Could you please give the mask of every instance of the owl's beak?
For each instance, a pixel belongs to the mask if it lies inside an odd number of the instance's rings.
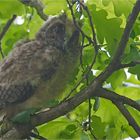
[[[80,34],[78,30],[75,30],[71,36],[68,42],[69,47],[72,47],[79,42],[79,38]]]

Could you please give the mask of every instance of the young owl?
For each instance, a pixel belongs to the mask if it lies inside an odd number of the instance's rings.
[[[51,17],[47,20],[43,26],[36,35],[35,39],[25,42],[21,44],[17,44],[9,55],[1,62],[0,67],[0,109],[5,111],[7,117],[12,117],[18,113],[30,108],[46,108],[48,103],[55,98],[63,93],[66,87],[67,83],[71,80],[73,74],[78,66],[78,62],[80,53],[79,40],[79,32],[75,28],[71,21],[70,22],[64,14],[60,16],[55,16]]]

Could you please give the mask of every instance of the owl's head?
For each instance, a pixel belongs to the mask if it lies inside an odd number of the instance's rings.
[[[75,26],[74,26],[70,20],[69,21],[64,13],[63,15],[55,16],[50,16],[43,26],[41,28],[37,34],[36,37],[36,39],[40,41],[44,46],[49,47],[53,47],[57,48],[61,50],[64,50],[67,42],[69,42],[69,41],[73,35],[73,34],[76,30]],[[74,40],[76,41],[77,40],[78,42],[79,34]]]

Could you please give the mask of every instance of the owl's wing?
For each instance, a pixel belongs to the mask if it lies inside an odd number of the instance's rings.
[[[34,94],[35,88],[34,86],[29,83],[25,83],[27,84],[17,85],[19,84],[15,85],[0,85],[0,109],[1,109],[9,105],[16,103],[22,102],[27,99]]]
[[[0,108],[3,108],[9,105],[10,105],[23,102],[29,98],[34,94],[36,89],[39,88],[40,81],[44,80],[48,81],[55,73],[55,71],[57,66],[55,62],[57,61],[58,63],[59,59],[59,54],[55,49],[51,50],[51,49],[44,50],[35,42],[30,42],[14,49],[12,53],[6,58],[0,66]]]

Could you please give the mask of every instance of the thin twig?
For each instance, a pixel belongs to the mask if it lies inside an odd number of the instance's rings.
[[[89,104],[88,109],[88,120],[89,130],[94,139],[97,140],[97,139],[93,132],[91,125],[91,112],[92,108],[91,101],[91,97],[89,97],[88,102],[88,106]],[[88,88],[89,82],[89,77],[86,77],[86,81],[87,83],[86,84]]]
[[[84,45],[83,44],[83,48],[87,47],[91,45],[91,42],[88,43]]]
[[[89,21],[92,32],[93,39],[94,43],[93,45],[95,46],[95,52],[98,52],[98,46],[96,36],[95,30],[93,22],[92,17],[89,10],[87,6],[81,2],[80,1],[80,0],[79,1],[80,5],[82,5],[83,8],[86,12],[88,16]]]
[[[97,41],[96,34],[93,22],[92,17],[88,8],[85,4],[82,4],[84,3],[79,1],[81,0],[78,0],[78,1],[83,8],[86,12],[88,16],[89,21],[92,32],[93,40],[92,42],[89,42],[89,44],[92,43],[95,50],[95,56],[94,54],[93,59],[91,65],[90,64],[89,69],[86,75],[87,77],[88,75],[96,61],[96,58],[98,54],[99,44],[98,46]]]
[[[92,107],[91,102],[91,98],[88,99],[89,105],[88,109],[89,107],[89,114],[88,118],[89,130],[94,139],[97,140],[97,139],[93,132],[91,125],[91,113]]]
[[[2,49],[1,42],[0,43],[0,51],[2,58],[4,58],[4,54]]]
[[[120,68],[133,67],[139,64],[140,64],[140,61],[132,61],[132,62],[125,64],[120,64]]]
[[[85,34],[81,28],[79,26],[76,21],[76,20],[73,9],[73,4],[70,3],[69,0],[66,0],[68,5],[71,12],[72,18],[73,18],[73,22],[78,31],[85,37],[86,37],[89,42],[93,42],[91,38]]]
[[[4,36],[8,30],[12,23],[15,19],[17,16],[15,15],[13,15],[11,19],[8,20],[1,33],[0,34],[0,51],[2,58],[4,58],[4,54],[2,49],[1,42]]]
[[[74,87],[68,94],[64,99],[61,99],[63,100],[59,103],[61,103],[67,100],[71,95],[77,88],[81,83],[84,79],[86,77],[83,77]]]
[[[83,35],[82,33],[82,35],[81,47],[80,54],[80,64],[82,69],[84,70],[83,63],[83,50],[84,46],[83,48],[84,44],[85,38]]]
[[[14,20],[15,20],[16,16],[17,15],[13,15],[11,19],[8,20],[1,33],[0,34],[0,42],[8,30]]]

